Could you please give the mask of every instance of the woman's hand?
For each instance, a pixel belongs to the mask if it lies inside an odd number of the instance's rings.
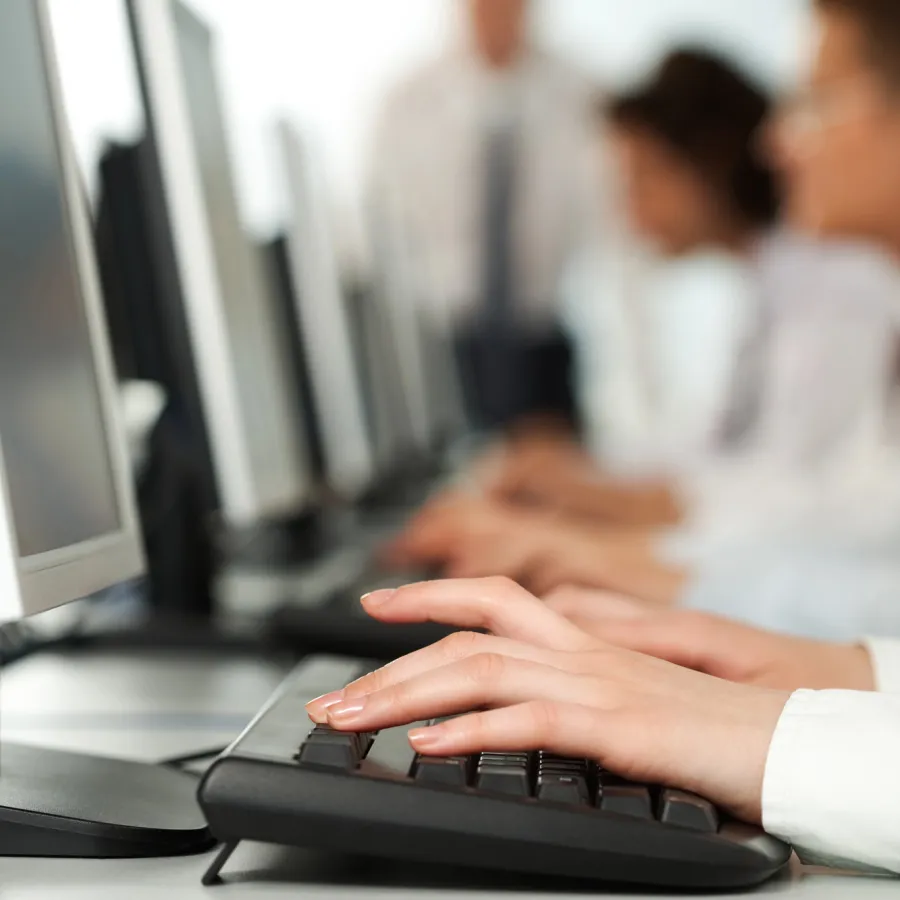
[[[386,564],[400,567],[414,565],[439,565],[448,578],[508,577],[540,595],[569,584],[625,591],[653,603],[673,603],[682,592],[687,573],[656,560],[648,537],[643,532],[587,526],[561,520],[558,516],[516,508],[482,497],[461,492],[443,497],[426,506],[384,554]]]
[[[374,594],[363,601],[368,613],[386,622],[434,621],[492,631],[490,635],[463,633],[399,660],[336,693],[313,701],[308,707],[311,718],[341,730],[370,731],[443,716],[480,711],[412,732],[411,743],[422,754],[442,756],[488,751],[545,750],[571,756],[592,758],[618,775],[698,792],[744,820],[759,822],[762,784],[768,745],[789,694],[734,684],[600,642],[506,579],[487,580],[434,582]]]
[[[586,632],[605,642],[653,656],[728,680],[792,691],[800,688],[874,691],[875,684],[873,668],[867,650],[859,645],[825,643],[768,632],[702,612],[654,607],[621,596],[565,587],[546,598],[547,605]]]
[[[401,534],[383,550],[382,559],[388,565],[402,568],[417,565],[450,566],[467,547],[488,542],[494,546],[505,534],[514,532],[525,521],[530,519],[528,514],[472,492],[456,490],[444,494],[427,503],[412,519]]]
[[[671,605],[682,593],[689,576],[686,571],[656,559],[651,540],[640,532],[590,528],[557,521],[520,518],[507,523],[502,530],[492,535],[484,533],[472,539],[459,541],[453,559],[447,563],[446,575],[453,578],[508,577],[541,597],[564,586],[575,585],[587,588],[619,590],[656,605]]]
[[[487,457],[475,467],[474,476],[486,494],[500,500],[518,502],[524,501],[541,505],[554,506],[565,501],[572,488],[583,484],[597,481],[601,473],[586,452],[568,436],[553,434],[534,436],[510,442]]]

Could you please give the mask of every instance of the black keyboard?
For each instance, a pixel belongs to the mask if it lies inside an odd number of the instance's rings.
[[[384,857],[612,882],[701,889],[750,887],[772,877],[788,863],[791,848],[756,828],[728,819],[707,801],[690,793],[623,781],[589,760],[564,758],[548,753],[485,753],[468,757],[436,758],[416,756],[407,739],[408,726],[371,734],[340,733],[310,723],[303,708],[311,698],[339,688],[372,668],[353,661],[321,657],[300,665],[230,749],[213,764],[202,781],[198,797],[214,834],[225,846],[203,881],[212,884],[239,841],[248,840]]]
[[[349,588],[341,590],[322,605],[313,607],[286,604],[273,613],[270,620],[271,637],[278,643],[297,651],[343,655],[351,657],[367,656],[385,661],[398,658],[435,643],[459,629],[433,623],[390,624],[373,619],[367,615],[360,601],[362,594],[386,588],[394,588],[436,577],[438,573],[426,570],[392,573],[373,568]]]

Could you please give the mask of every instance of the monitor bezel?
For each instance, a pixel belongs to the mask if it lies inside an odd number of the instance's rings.
[[[178,275],[182,286],[185,317],[192,349],[223,521],[231,526],[250,526],[270,518],[298,513],[312,501],[312,487],[273,503],[260,496],[245,427],[245,418],[237,383],[237,368],[229,336],[227,315],[202,184],[176,30],[175,13],[176,0],[127,0],[148,132],[157,154]],[[192,17],[200,21],[189,5],[177,3]]]
[[[12,550],[11,567],[16,583],[12,605],[8,596],[0,596],[0,620],[40,613],[141,575],[144,570],[144,553],[124,430],[119,411],[118,391],[106,329],[87,202],[65,116],[47,0],[36,0],[33,6],[43,60],[54,135],[55,151],[59,163],[66,234],[88,329],[120,527],[114,532],[69,546],[25,557],[19,555],[1,445],[0,451],[0,535]]]
[[[286,192],[287,206],[284,232],[295,306],[308,358],[315,412],[321,428],[327,480],[331,489],[344,499],[353,500],[370,488],[376,477],[376,456],[369,431],[362,392],[360,362],[353,352],[351,331],[338,270],[337,254],[330,237],[330,226],[316,189],[321,187],[316,178],[310,144],[300,129],[286,117],[275,121],[273,132],[276,154]],[[325,371],[333,366],[334,346],[328,348],[317,333],[314,320],[319,310],[333,303],[345,357],[349,360],[348,385],[351,394],[340,399],[342,414],[352,417],[353,440],[358,444],[358,457],[351,472],[349,465],[345,471],[339,458],[347,437],[343,427],[348,420],[337,422],[333,414],[337,399]],[[318,247],[310,246],[313,239],[318,241]]]
[[[242,418],[234,382],[236,375],[229,347],[211,235],[208,226],[200,178],[169,0],[127,0],[141,89],[145,105],[146,127],[157,153],[166,210],[178,275],[182,286],[186,323],[193,351],[197,377],[223,517],[231,522],[249,522],[262,517],[256,499],[248,448],[242,436]]]

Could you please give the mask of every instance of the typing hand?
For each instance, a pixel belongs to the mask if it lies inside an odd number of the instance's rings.
[[[862,646],[825,643],[771,633],[702,612],[654,607],[620,596],[575,588],[563,588],[545,599],[548,606],[591,635],[605,642],[653,656],[728,680],[792,691],[800,688],[823,689],[874,690],[874,674],[868,653]]]
[[[382,559],[386,564],[401,567],[422,564],[445,564],[454,558],[461,546],[468,542],[503,533],[514,517],[508,509],[495,502],[470,492],[458,490],[448,492],[431,501],[411,520],[402,533],[383,550]]]
[[[539,749],[570,756],[592,758],[620,776],[697,792],[747,821],[760,822],[762,780],[770,740],[789,694],[725,681],[599,642],[516,585],[504,579],[434,582],[371,595],[363,602],[371,615],[388,622],[433,621],[492,631],[490,635],[463,633],[399,660],[333,694],[314,701],[308,707],[311,718],[340,730],[369,731],[476,710],[482,710],[409,734],[417,752],[438,756]]]
[[[524,500],[540,504],[554,505],[565,500],[567,493],[582,484],[596,481],[599,471],[585,452],[568,437],[557,435],[539,435],[508,443],[500,452],[496,451],[475,468],[475,476],[485,493],[498,499],[517,501]]]
[[[508,577],[542,596],[565,585],[626,591],[656,605],[673,603],[683,590],[687,576],[685,572],[657,560],[646,536],[640,532],[592,528],[547,517],[519,515],[498,523],[494,532],[487,530],[457,540],[452,558],[447,561],[446,575],[453,578]]]

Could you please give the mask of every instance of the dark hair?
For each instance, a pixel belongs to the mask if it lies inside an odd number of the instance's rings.
[[[756,139],[758,130],[773,108],[769,97],[731,64],[712,53],[702,50],[682,49],[669,54],[649,82],[640,88],[602,103],[602,114],[616,124],[646,129],[661,139],[689,164],[703,174],[737,216],[750,225],[765,226],[772,224],[778,216],[781,198],[776,174],[764,159]]]
[[[892,86],[900,89],[900,2],[896,0],[816,0],[817,7],[822,10],[839,12],[854,18],[863,29],[871,62]]]

